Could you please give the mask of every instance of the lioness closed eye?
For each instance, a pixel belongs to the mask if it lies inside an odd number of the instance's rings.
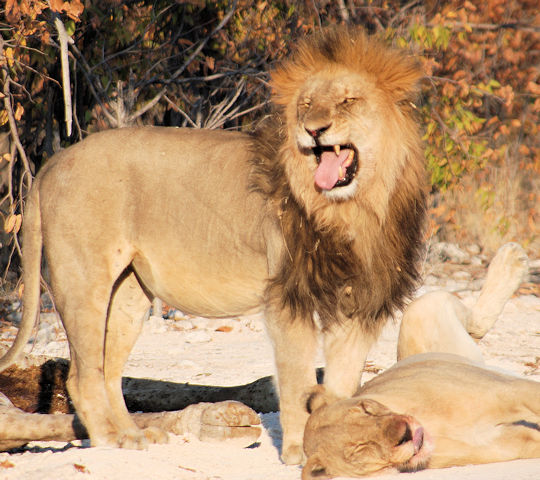
[[[51,291],[68,336],[72,363],[68,381],[69,393],[93,444],[139,448],[166,437],[154,431],[141,431],[128,415],[121,393],[121,371],[139,332],[153,295],[188,313],[213,317],[240,315],[263,309],[275,352],[279,383],[284,462],[297,464],[303,460],[302,438],[307,415],[301,404],[302,393],[316,382],[313,364],[321,331],[324,337],[327,389],[337,395],[350,396],[357,387],[368,351],[390,312],[402,306],[415,287],[425,202],[423,155],[411,105],[422,73],[412,58],[354,29],[339,26],[302,41],[297,51],[271,74],[275,114],[254,133],[165,128],[128,128],[98,133],[54,156],[39,172],[27,201],[24,222],[24,312],[20,332],[11,351],[0,362],[0,370],[10,364],[26,344],[38,312],[41,248],[49,266]]]

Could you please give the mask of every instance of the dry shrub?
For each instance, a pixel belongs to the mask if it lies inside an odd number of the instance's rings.
[[[436,234],[440,240],[462,243],[477,243],[488,253],[494,253],[504,242],[515,241],[523,245],[530,254],[537,257],[540,247],[540,175],[519,168],[519,162],[507,160],[500,166],[492,166],[463,178],[459,185],[450,190],[440,194],[437,200],[441,207],[432,209],[432,213],[436,218],[436,223],[441,227]]]

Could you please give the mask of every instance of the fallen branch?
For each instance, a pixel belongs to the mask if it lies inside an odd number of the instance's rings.
[[[179,435],[189,435],[206,442],[221,442],[226,440],[228,444],[234,444],[240,447],[246,447],[256,442],[261,433],[260,419],[254,411],[239,402],[228,401],[219,403],[200,403],[192,405],[180,411],[152,413],[136,413],[131,416],[141,429],[157,429]],[[87,432],[76,415],[68,414],[39,414],[27,413],[15,407],[7,397],[0,392],[0,450],[9,450],[22,446],[31,441],[69,441],[88,438]]]

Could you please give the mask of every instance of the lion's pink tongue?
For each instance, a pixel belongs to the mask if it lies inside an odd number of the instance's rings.
[[[339,174],[340,166],[344,163],[347,158],[349,153],[349,149],[341,149],[339,156],[333,151],[323,151],[321,155],[320,162],[315,172],[314,178],[317,186],[324,190],[330,190],[335,186],[339,179]]]

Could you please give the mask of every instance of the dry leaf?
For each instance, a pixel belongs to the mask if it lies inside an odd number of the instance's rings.
[[[74,464],[74,468],[79,472],[84,473],[89,473],[89,472],[86,466],[79,464]]]
[[[7,459],[1,462],[0,463],[0,468],[13,468],[15,465],[8,460]]]
[[[10,233],[13,229],[15,224],[15,220],[14,215],[9,215],[6,219],[4,223],[4,230],[6,233]]]
[[[24,108],[19,102],[16,107],[16,110],[14,114],[15,120],[20,121],[24,112]]]
[[[10,233],[12,232],[17,233],[20,229],[22,222],[22,215],[18,214],[11,214],[5,219],[4,229],[6,233]]]
[[[225,325],[224,325],[217,328],[216,331],[220,332],[224,332],[227,333],[232,331],[233,329],[233,327]]]

